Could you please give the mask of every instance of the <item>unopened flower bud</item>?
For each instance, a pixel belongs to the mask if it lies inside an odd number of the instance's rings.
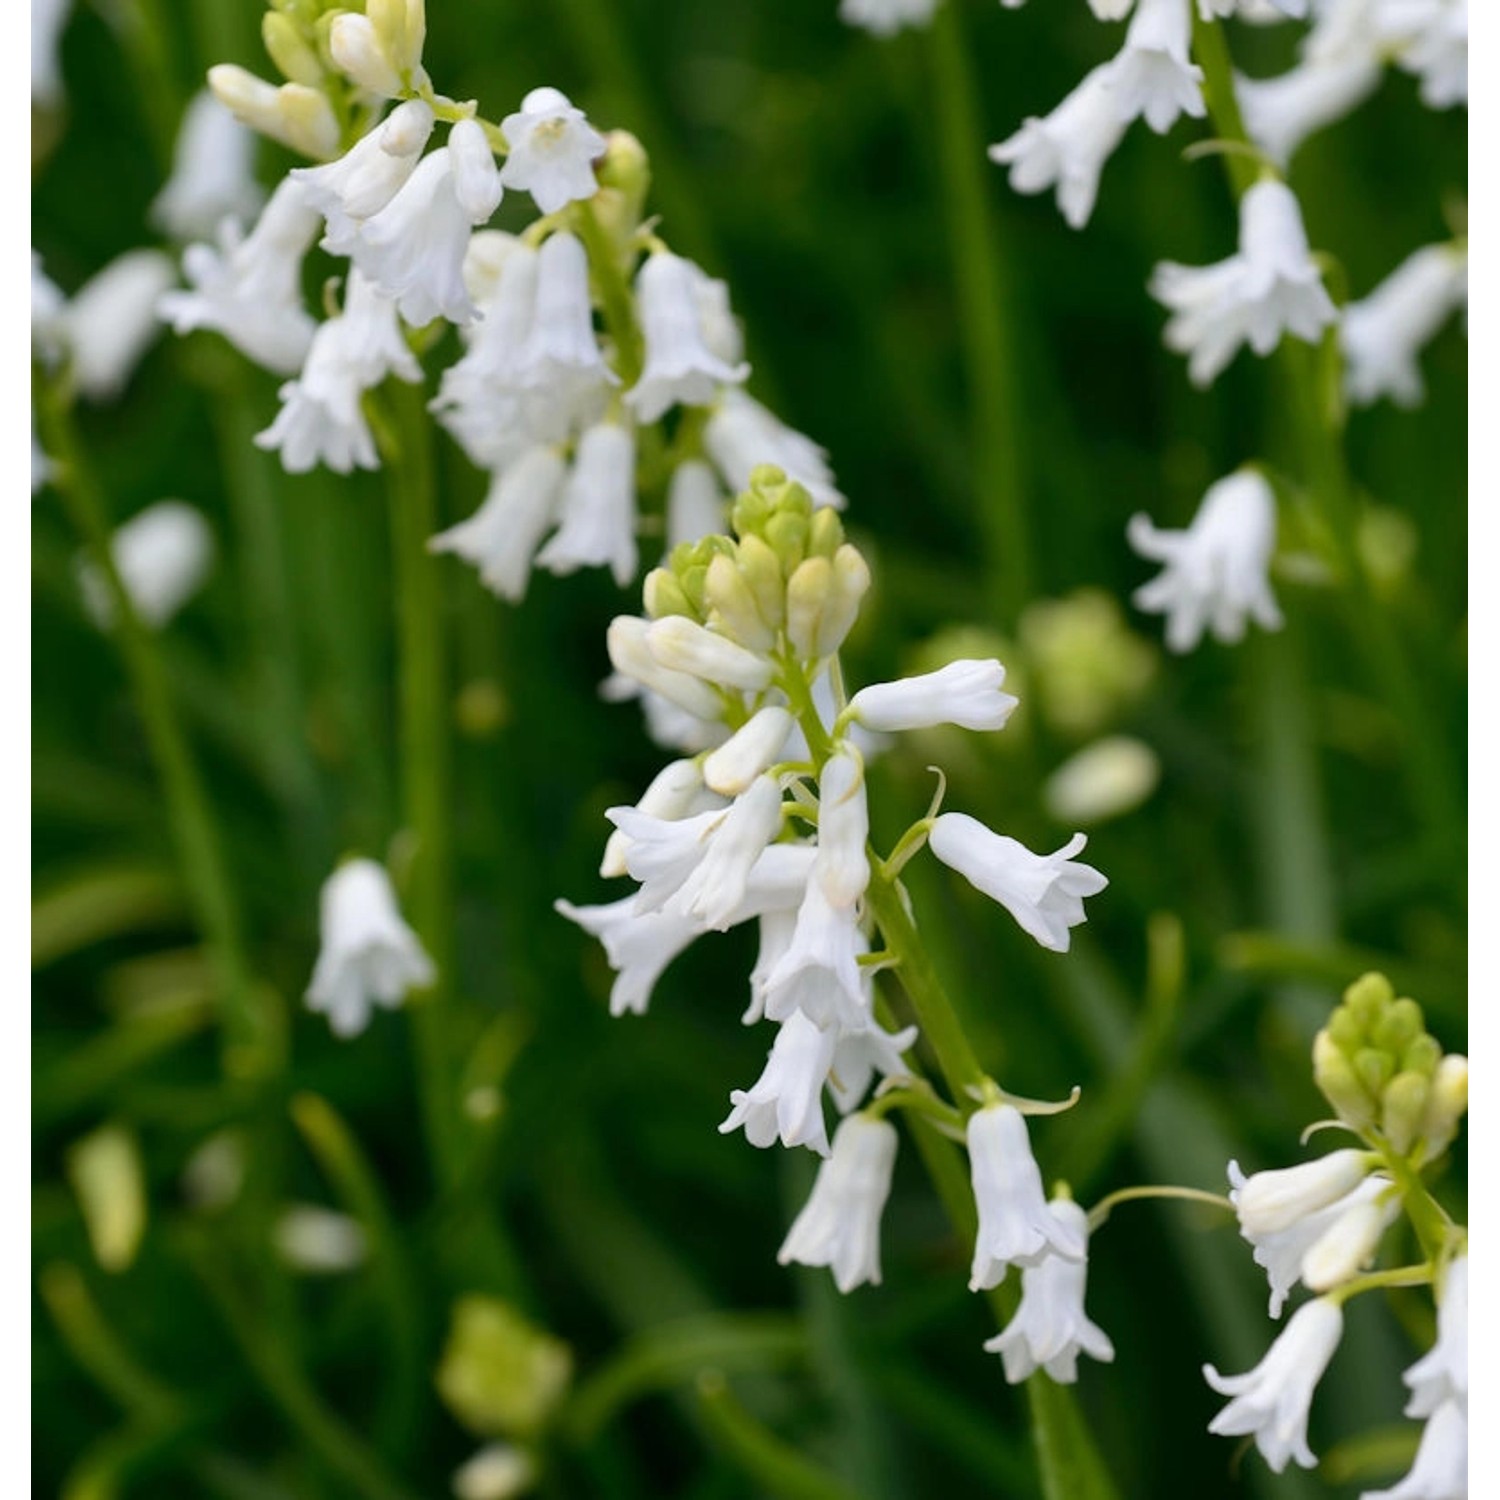
[[[1344,1005],[1360,1024],[1368,1030],[1374,1026],[1383,1012],[1394,1000],[1394,992],[1389,980],[1382,974],[1372,972],[1363,976],[1352,984],[1345,992]]]
[[[504,192],[493,153],[483,127],[473,120],[460,120],[453,125],[447,140],[453,164],[453,188],[459,203],[473,224],[480,224],[488,220],[499,205]]]
[[[384,54],[399,74],[405,74],[419,67],[425,40],[425,0],[366,0],[366,13]]]
[[[637,225],[643,213],[651,182],[649,158],[639,139],[628,131],[616,129],[607,133],[605,154],[595,169],[600,186],[618,192],[620,215],[623,221]]]
[[[1433,1036],[1424,1033],[1411,1042],[1401,1054],[1400,1071],[1417,1073],[1429,1078],[1433,1076],[1442,1058],[1441,1046]]]
[[[269,11],[262,17],[262,37],[265,48],[272,61],[287,80],[312,87],[318,87],[323,79],[323,68],[317,54],[295,22],[283,12]]]
[[[819,660],[818,644],[823,614],[828,604],[833,581],[833,566],[826,558],[812,556],[799,564],[787,583],[787,635],[798,656],[806,660]]]
[[[647,622],[635,616],[618,616],[607,629],[606,642],[610,661],[617,671],[655,692],[694,716],[711,722],[717,718],[723,707],[719,696],[708,684],[684,672],[670,670],[662,665],[648,648],[646,638],[649,628]]]
[[[653,620],[675,615],[694,617],[694,611],[684,590],[676,575],[664,568],[655,568],[647,575],[643,588],[643,600],[646,612]]]
[[[768,520],[765,527],[766,540],[779,556],[788,575],[794,572],[807,555],[808,515],[786,508],[775,513]]]
[[[278,88],[237,65],[221,64],[209,69],[208,82],[213,93],[243,124],[308,156],[321,159],[333,156],[339,145],[339,126],[327,98],[319,91],[294,81]]]
[[[1432,1079],[1421,1133],[1426,1145],[1425,1158],[1429,1160],[1440,1154],[1454,1138],[1459,1121],[1467,1110],[1468,1096],[1468,1065],[1466,1056],[1451,1054],[1442,1058]]]
[[[1300,1268],[1303,1283],[1313,1292],[1325,1292],[1357,1274],[1374,1256],[1384,1233],[1399,1211],[1399,1198],[1393,1193],[1374,1200],[1360,1200],[1340,1214],[1307,1251]]]
[[[1421,1073],[1403,1072],[1397,1074],[1386,1087],[1381,1098],[1381,1130],[1394,1149],[1403,1155],[1410,1151],[1418,1138],[1426,1111],[1430,1089],[1428,1081]]]
[[[757,651],[769,650],[775,641],[775,631],[762,617],[757,607],[756,599],[742,570],[728,555],[720,554],[711,560],[706,574],[704,592],[707,603],[730,635],[748,648]]]
[[[841,547],[845,545],[844,529],[837,512],[830,507],[824,506],[814,511],[811,518],[807,548],[809,555],[826,557],[832,559]]]
[[[777,555],[768,543],[758,535],[750,534],[741,538],[737,549],[738,565],[754,598],[758,615],[773,629],[780,626],[785,616],[785,581]]]
[[[360,87],[380,97],[393,98],[402,92],[402,82],[397,69],[382,43],[382,38],[369,16],[351,12],[343,12],[333,18],[329,32],[329,49],[336,65],[343,74]]]
[[[1424,1032],[1424,1023],[1421,1010],[1415,1001],[1403,998],[1395,1001],[1385,1012],[1373,1029],[1372,1039],[1377,1048],[1399,1054],[1408,1043]]]
[[[773,705],[761,709],[703,762],[702,780],[712,791],[728,796],[737,796],[779,759],[794,723],[792,716],[785,708]]]
[[[764,658],[682,616],[672,616],[649,625],[645,638],[647,648],[658,663],[669,670],[686,673],[725,686],[757,691],[769,685],[773,668]]]
[[[1355,1129],[1364,1129],[1374,1123],[1375,1115],[1371,1096],[1358,1079],[1348,1056],[1335,1040],[1331,1025],[1318,1033],[1313,1046],[1314,1080],[1341,1120]]]
[[[1393,1061],[1389,1055],[1373,1047],[1365,1047],[1356,1052],[1353,1063],[1356,1076],[1369,1094],[1378,1098],[1394,1074],[1395,1068]]]
[[[838,548],[833,558],[833,575],[830,595],[824,610],[816,651],[820,657],[830,655],[840,647],[857,619],[861,602],[871,583],[870,570],[862,554],[853,545],[845,543]],[[829,509],[823,508],[816,515],[833,514]]]

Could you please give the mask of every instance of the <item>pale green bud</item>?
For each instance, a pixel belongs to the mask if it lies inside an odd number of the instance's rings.
[[[1423,1033],[1424,1023],[1420,1007],[1411,999],[1397,999],[1388,1008],[1372,1030],[1372,1040],[1375,1046],[1394,1053],[1400,1053],[1410,1042]]]
[[[647,575],[643,588],[643,597],[646,613],[655,620],[671,615],[695,616],[695,612],[682,585],[674,574],[664,568],[655,568]]]
[[[738,566],[754,599],[757,613],[773,629],[781,626],[785,613],[785,580],[778,557],[769,544],[759,536],[752,533],[742,538],[737,548]]]
[[[99,1265],[108,1272],[120,1272],[133,1262],[146,1225],[147,1205],[143,1170],[134,1136],[120,1125],[106,1125],[77,1141],[68,1149],[65,1160],[66,1172],[79,1201],[89,1241]]]
[[[1441,1046],[1434,1037],[1424,1033],[1411,1042],[1402,1053],[1400,1071],[1405,1072],[1415,1072],[1429,1078],[1433,1076],[1442,1057]]]
[[[1383,1091],[1381,1102],[1381,1130],[1397,1153],[1404,1155],[1411,1150],[1419,1136],[1428,1104],[1429,1082],[1422,1074],[1402,1072],[1396,1075]]]
[[[340,138],[339,125],[328,100],[320,91],[296,82],[277,87],[235,65],[221,64],[209,69],[208,82],[213,93],[243,124],[308,156],[324,161],[336,154]]]
[[[618,193],[619,217],[622,224],[637,225],[643,214],[651,183],[650,159],[638,138],[629,132],[617,129],[606,133],[606,153],[595,169],[600,188]]]
[[[1468,1098],[1468,1064],[1465,1055],[1450,1054],[1443,1057],[1437,1067],[1429,1088],[1428,1102],[1421,1133],[1426,1145],[1424,1156],[1429,1160],[1441,1153],[1456,1135],[1459,1122],[1467,1110]]]
[[[1313,1047],[1314,1080],[1341,1120],[1356,1129],[1365,1129],[1375,1122],[1375,1114],[1372,1098],[1356,1075],[1349,1057],[1333,1038],[1330,1029],[1326,1028],[1318,1033]]]
[[[764,530],[766,540],[779,557],[788,580],[805,558],[808,532],[808,519],[793,509],[777,510],[767,521]]]
[[[383,53],[399,74],[407,74],[420,66],[425,39],[425,0],[366,0],[365,12]]]
[[[775,631],[762,620],[755,597],[742,571],[729,556],[721,554],[712,560],[706,572],[704,595],[709,608],[722,624],[726,633],[751,650],[767,651],[775,644]]]
[[[1369,1094],[1378,1097],[1394,1074],[1395,1064],[1390,1055],[1375,1048],[1362,1048],[1354,1055],[1353,1062],[1355,1074]]]
[[[316,88],[323,80],[324,70],[316,51],[307,40],[302,29],[286,14],[269,10],[262,18],[262,39],[267,52],[274,64],[287,80]]]
[[[832,560],[839,548],[845,544],[844,530],[837,512],[831,507],[824,506],[815,510],[811,516],[807,548],[809,555],[826,557]]]
[[[818,634],[817,653],[819,657],[827,656],[838,650],[856,621],[861,602],[871,583],[870,570],[862,554],[852,544],[844,543],[836,551],[832,560],[832,581],[828,600]]]
[[[799,658],[806,660],[819,660],[819,634],[833,581],[833,566],[825,557],[805,559],[793,572],[787,584],[787,635]]]
[[[572,1375],[572,1357],[568,1346],[527,1321],[515,1308],[495,1298],[473,1295],[459,1298],[436,1378],[439,1393],[458,1419],[477,1434],[529,1437],[543,1429],[561,1401]]]
[[[1330,1018],[1327,1029],[1331,1038],[1342,1050],[1352,1053],[1365,1041],[1366,1029],[1352,1008],[1342,1005],[1335,1010]]]
[[[1382,974],[1371,972],[1355,981],[1345,992],[1344,1004],[1360,1025],[1368,1031],[1373,1028],[1385,1010],[1394,1000],[1394,992],[1389,980]]]

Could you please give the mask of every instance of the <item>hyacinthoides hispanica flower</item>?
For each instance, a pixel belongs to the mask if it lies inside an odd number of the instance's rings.
[[[1242,1233],[1269,1279],[1271,1316],[1278,1318],[1298,1283],[1316,1295],[1299,1307],[1260,1364],[1242,1376],[1225,1376],[1205,1365],[1208,1384],[1231,1401],[1209,1424],[1213,1433],[1251,1437],[1277,1473],[1291,1460],[1306,1468],[1317,1464],[1305,1433],[1311,1398],[1342,1337],[1343,1306],[1351,1297],[1383,1288],[1431,1286],[1437,1303],[1435,1344],[1403,1377],[1411,1392],[1405,1414],[1426,1421],[1410,1474],[1391,1491],[1367,1492],[1365,1500],[1442,1500],[1467,1494],[1467,1229],[1449,1218],[1428,1183],[1440,1169],[1467,1107],[1467,1059],[1443,1052],[1414,1000],[1397,997],[1385,977],[1370,973],[1350,987],[1313,1045],[1314,1080],[1336,1114],[1327,1124],[1353,1134],[1361,1142],[1297,1166],[1245,1175],[1234,1161],[1229,1164],[1230,1194]],[[1392,1225],[1404,1217],[1420,1254],[1416,1262],[1390,1269],[1370,1270]]]
[[[721,1131],[741,1130],[754,1146],[805,1146],[825,1158],[809,1201],[787,1235],[780,1259],[830,1267],[841,1291],[880,1280],[879,1223],[897,1150],[890,1110],[914,1110],[968,1146],[975,1227],[970,1289],[994,1290],[1016,1265],[1026,1274],[1019,1320],[999,1344],[1009,1379],[1022,1380],[1040,1365],[1057,1381],[1074,1379],[1078,1349],[1108,1359],[1109,1343],[1081,1314],[1086,1237],[1081,1212],[1065,1199],[1048,1204],[1025,1118],[1060,1108],[1012,1097],[984,1073],[927,960],[900,873],[923,846],[1004,908],[1039,945],[1061,953],[1106,878],[1081,860],[1083,835],[1043,855],[959,812],[940,812],[941,795],[883,858],[870,845],[865,763],[875,735],[946,725],[998,732],[1015,706],[998,660],[955,661],[936,672],[848,692],[838,654],[871,580],[868,567],[835,514],[777,468],[760,466],[732,509],[732,534],[680,545],[645,581],[645,613],[614,620],[608,642],[615,671],[636,690],[670,704],[685,755],[664,768],[634,807],[615,807],[601,873],[635,879],[635,892],[604,906],[558,905],[561,912],[601,940],[616,975],[609,1003],[615,1015],[645,1012],[658,976],[697,936],[755,920],[760,940],[744,1021],[777,1027],[763,1073],[750,1087],[733,1089]],[[915,1023],[898,1030],[873,981],[886,968],[901,980]],[[952,1096],[944,1103],[910,1056],[921,1031]],[[824,1096],[841,1119],[830,1145]]]

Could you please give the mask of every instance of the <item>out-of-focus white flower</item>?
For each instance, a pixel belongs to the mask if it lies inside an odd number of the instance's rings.
[[[864,1283],[881,1284],[880,1219],[889,1193],[898,1144],[897,1130],[886,1120],[853,1114],[842,1121],[835,1132],[830,1156],[820,1167],[810,1197],[792,1225],[778,1254],[779,1263],[830,1267],[839,1291],[846,1294]]]
[[[1077,1359],[1081,1352],[1106,1363],[1114,1360],[1114,1348],[1108,1336],[1088,1318],[1084,1306],[1087,1272],[1087,1249],[1076,1261],[1059,1254],[1045,1256],[1038,1265],[1022,1267],[1022,1297],[1018,1308],[1007,1328],[984,1344],[985,1350],[1002,1355],[1007,1382],[1018,1385],[1040,1367],[1054,1381],[1071,1384],[1077,1380]],[[1053,1198],[1047,1209],[1057,1219],[1072,1228],[1085,1248],[1087,1243],[1087,1214],[1069,1198]]]
[[[214,550],[213,534],[199,510],[179,500],[164,500],[151,505],[118,528],[111,539],[111,550],[117,574],[138,616],[148,627],[161,628],[200,589],[212,565]],[[86,608],[100,628],[110,628],[114,618],[114,599],[102,574],[88,558],[79,558],[78,577]]]
[[[761,464],[775,465],[807,489],[815,503],[843,508],[844,498],[838,491],[824,450],[804,435],[786,426],[769,410],[737,387],[726,388],[704,431],[704,448],[735,494],[749,487],[750,473]]]
[[[31,415],[31,492],[34,497],[50,479],[54,471],[52,462],[41,445],[36,429],[36,412],[33,404]]]
[[[702,271],[690,262],[668,252],[649,254],[637,275],[635,287],[638,308],[645,339],[645,364],[637,383],[625,398],[640,422],[656,422],[673,404],[706,405],[721,385],[742,383],[750,373],[748,363],[728,363],[709,348],[700,317],[699,283],[707,280]]]
[[[1040,1172],[1031,1150],[1024,1118],[1014,1106],[1001,1103],[976,1110],[968,1119],[967,1134],[972,1186],[978,1211],[978,1228],[969,1285],[973,1291],[991,1288],[1002,1282],[1010,1265],[1035,1266],[1053,1255],[1081,1264],[1086,1256],[1086,1235],[1076,1222],[1053,1212],[1046,1201]]]
[[[1190,61],[1191,14],[1188,0],[1139,0],[1122,49],[1110,66],[1110,96],[1120,119],[1127,123],[1143,116],[1151,130],[1164,134],[1183,113],[1198,119],[1207,113],[1202,91],[1202,69]]]
[[[537,565],[558,575],[567,575],[580,567],[609,566],[617,584],[624,588],[635,574],[638,555],[635,534],[635,449],[632,429],[605,421],[588,428],[579,440],[572,467],[564,484],[560,526],[536,558]]]
[[[904,27],[926,25],[935,12],[939,0],[841,0],[838,16],[846,24],[864,29],[878,36],[890,36]]]
[[[477,1451],[454,1474],[452,1484],[454,1500],[512,1500],[532,1487],[537,1477],[536,1461],[525,1451],[503,1443],[491,1443]]]
[[[586,252],[579,238],[562,230],[549,236],[537,254],[535,293],[526,340],[515,357],[513,382],[535,393],[533,401],[554,407],[557,420],[565,429],[577,411],[619,379],[604,360],[593,325]]]
[[[257,212],[265,196],[253,177],[254,137],[207,89],[196,94],[186,109],[176,141],[171,177],[151,205],[150,220],[176,240],[210,236],[226,216],[247,220]]]
[[[30,309],[31,341],[34,354],[46,365],[51,366],[60,361],[66,350],[67,325],[66,318],[66,297],[45,272],[40,254],[33,249],[31,260],[31,294]]]
[[[246,356],[273,373],[287,375],[299,370],[307,357],[316,326],[302,302],[300,279],[303,259],[317,232],[319,218],[297,181],[285,181],[277,188],[248,237],[242,236],[238,223],[231,218],[221,222],[218,248],[200,242],[189,246],[182,259],[191,290],[171,289],[159,298],[156,311],[180,334],[201,328],[219,332]]]
[[[1337,1303],[1321,1297],[1299,1308],[1259,1364],[1241,1376],[1224,1377],[1210,1364],[1202,1368],[1207,1383],[1220,1394],[1234,1398],[1209,1423],[1209,1432],[1226,1436],[1250,1436],[1273,1471],[1280,1474],[1290,1459],[1305,1468],[1315,1468],[1317,1461],[1307,1443],[1306,1430],[1311,1397],[1342,1336],[1343,1312]]]
[[[900,731],[950,724],[972,730],[997,731],[1005,726],[1019,699],[1002,691],[1006,670],[997,659],[971,660],[957,660],[938,670],[889,683],[875,684],[859,690],[849,704],[848,715],[871,730]]]
[[[554,503],[561,489],[566,466],[555,449],[544,445],[531,448],[515,462],[494,474],[484,502],[472,516],[430,539],[429,551],[454,553],[477,568],[483,585],[499,596],[516,603],[524,596],[535,550],[554,519]]]
[[[726,504],[723,491],[711,467],[701,460],[691,459],[676,466],[668,491],[666,513],[667,550],[685,542],[696,541],[702,537],[722,533],[726,527]]]
[[[785,1147],[803,1145],[825,1157],[830,1155],[821,1095],[832,1065],[837,1038],[836,1028],[821,1029],[800,1012],[794,1012],[782,1023],[761,1076],[750,1089],[731,1092],[732,1111],[718,1128],[722,1134],[742,1128],[751,1144],[765,1149],[779,1138]]]
[[[1126,532],[1130,544],[1143,558],[1163,564],[1163,572],[1134,592],[1133,601],[1140,610],[1167,615],[1166,642],[1170,650],[1181,653],[1193,649],[1207,627],[1220,642],[1233,643],[1242,639],[1249,619],[1268,631],[1278,629],[1283,621],[1270,587],[1269,568],[1276,543],[1275,495],[1260,471],[1246,468],[1218,481],[1207,491],[1190,526],[1184,530],[1161,530],[1141,513],[1132,516]]]
[[[1235,16],[1252,24],[1264,25],[1277,23],[1289,19],[1304,19],[1308,13],[1309,0],[1197,0],[1199,13],[1205,20]]]
[[[1419,77],[1421,98],[1431,109],[1447,108],[1468,102],[1468,0],[1375,0],[1374,27],[1384,42],[1396,48],[1396,59],[1402,69]]]
[[[599,187],[591,164],[606,151],[606,139],[589,124],[583,113],[555,88],[541,87],[532,90],[523,98],[520,111],[505,117],[500,126],[510,151],[500,172],[504,187],[528,192],[544,214],[553,213],[571,201],[591,199]]]
[[[1405,1415],[1430,1418],[1445,1403],[1455,1403],[1466,1412],[1468,1388],[1468,1317],[1467,1254],[1450,1263],[1443,1280],[1438,1311],[1438,1336],[1433,1348],[1405,1372],[1403,1379],[1412,1392]]]
[[[1412,1467],[1403,1480],[1390,1489],[1363,1493],[1359,1500],[1468,1500],[1468,1429],[1466,1409],[1458,1403],[1450,1401],[1439,1406],[1427,1420]]]
[[[1161,768],[1159,758],[1150,746],[1132,736],[1114,735],[1098,741],[1075,753],[1046,780],[1042,796],[1049,813],[1061,823],[1088,826],[1129,813],[1144,803],[1159,784]]]
[[[1067,223],[1076,230],[1086,225],[1095,204],[1102,168],[1123,138],[1129,123],[1116,103],[1112,65],[1094,68],[1051,113],[1043,117],[1028,117],[1013,137],[988,147],[990,160],[1009,166],[1009,184],[1017,193],[1034,194],[1056,185],[1056,202]]]
[[[72,0],[31,0],[31,99],[36,106],[49,107],[60,101],[64,91],[59,62],[59,44],[72,8]]]
[[[437,974],[416,935],[401,918],[392,884],[383,866],[363,857],[343,863],[324,883],[320,899],[320,950],[306,996],[309,1009],[326,1013],[333,1033],[343,1038],[356,1035],[367,1027],[373,1004],[395,1009],[410,989],[430,986]]]
[[[282,407],[272,426],[255,437],[257,446],[278,452],[287,473],[306,473],[320,463],[341,474],[356,468],[375,469],[379,464],[374,440],[361,408],[362,394],[392,374],[411,384],[421,380],[421,369],[402,336],[394,302],[351,268],[343,312],[318,327],[300,377],[281,386]]]
[[[1240,202],[1239,253],[1207,267],[1192,267],[1170,262],[1159,263],[1151,277],[1150,293],[1173,312],[1163,336],[1169,349],[1189,355],[1190,378],[1200,387],[1210,384],[1246,341],[1257,354],[1267,355],[1286,333],[1313,343],[1338,316],[1309,249],[1296,197],[1284,183],[1264,178],[1246,191]]]
[[[294,1270],[312,1274],[336,1274],[358,1268],[367,1258],[368,1248],[364,1231],[357,1221],[345,1214],[314,1204],[293,1204],[286,1207],[276,1220],[273,1230],[273,1242],[280,1258]]]
[[[1321,60],[1309,59],[1280,75],[1259,81],[1236,75],[1235,89],[1248,135],[1276,163],[1285,168],[1301,144],[1312,135],[1347,116],[1376,90],[1383,74],[1374,54],[1348,53]]]
[[[1452,245],[1430,245],[1417,250],[1365,298],[1347,305],[1342,312],[1340,335],[1345,357],[1345,388],[1351,402],[1365,406],[1385,396],[1405,408],[1419,404],[1426,392],[1417,357],[1450,316],[1467,301],[1467,251]]]
[[[943,813],[934,820],[928,841],[935,856],[1008,911],[1027,934],[1051,951],[1066,952],[1070,945],[1070,929],[1086,920],[1083,901],[1106,888],[1108,881],[1099,871],[1074,859],[1086,847],[1086,836],[1077,834],[1063,847],[1047,855],[1038,855],[1014,839],[997,834],[972,817],[959,813]]]
[[[235,64],[219,64],[209,69],[207,77],[210,90],[241,122],[253,130],[311,158],[324,161],[336,153],[340,139],[340,125],[324,90],[292,81],[276,87]]]
[[[124,253],[99,272],[76,293],[62,314],[66,343],[71,355],[73,381],[79,394],[90,400],[105,401],[118,396],[159,331],[156,303],[176,278],[172,258],[158,250],[138,249]]]

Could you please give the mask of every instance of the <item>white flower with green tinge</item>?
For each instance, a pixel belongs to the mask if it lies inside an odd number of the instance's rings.
[[[504,187],[528,192],[544,214],[554,213],[571,201],[590,199],[598,189],[592,163],[605,152],[606,139],[588,123],[583,113],[555,88],[543,87],[531,90],[522,100],[521,109],[503,119],[500,129],[510,150],[500,173]]]

